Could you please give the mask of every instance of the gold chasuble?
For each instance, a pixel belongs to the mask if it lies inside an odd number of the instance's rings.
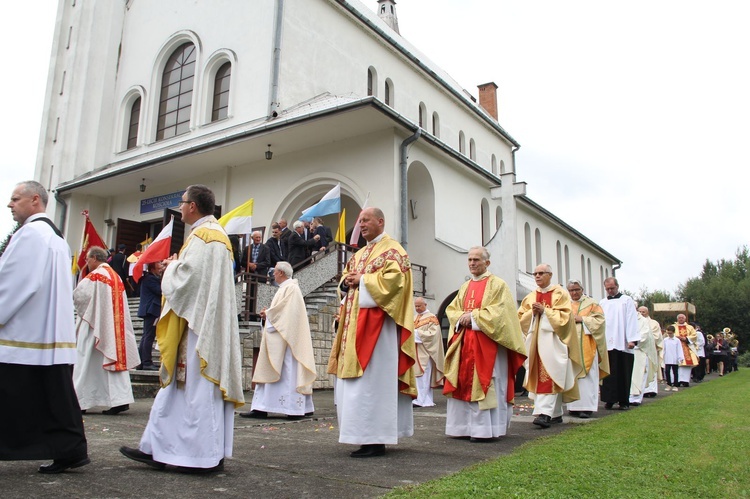
[[[675,323],[674,325],[677,338],[680,340],[685,360],[684,366],[696,366],[698,363],[698,356],[694,346],[697,341],[697,332],[692,326],[686,323],[684,324]]]
[[[507,285],[503,280],[487,272],[476,280],[472,279],[463,284],[455,298],[445,311],[450,323],[450,329],[445,364],[445,383],[443,391],[446,396],[469,402],[480,402],[480,409],[489,409],[497,407],[498,401],[493,397],[494,391],[492,376],[499,345],[507,349],[508,380],[506,402],[513,403],[515,375],[526,358],[526,353],[519,322],[516,315],[515,304]],[[456,329],[459,318],[470,310],[473,321],[479,329],[475,330],[461,326]]]
[[[571,402],[579,399],[577,378],[584,376],[582,351],[576,331],[575,322],[571,314],[571,301],[568,292],[559,285],[552,285],[544,290],[540,289],[527,295],[523,300],[518,310],[518,316],[523,330],[527,336],[526,342],[529,353],[528,366],[524,386],[529,392],[540,394],[562,393],[564,403]],[[532,306],[534,302],[545,303],[544,313],[539,317],[534,317]]]
[[[414,339],[413,283],[409,257],[398,243],[384,233],[379,241],[367,245],[350,258],[342,275],[341,282],[351,273],[363,273],[360,284],[365,286],[378,307],[359,309],[359,287],[350,288],[346,295],[336,337],[329,359],[328,372],[342,379],[361,377],[368,365],[386,318],[390,317],[396,324],[400,348],[398,362],[399,392],[417,398],[416,380],[413,369],[417,354]]]
[[[583,317],[583,322],[576,324],[580,342],[584,364],[584,373],[586,376],[593,366],[595,356],[595,352],[598,353],[599,365],[598,365],[600,381],[608,376],[610,372],[606,341],[605,328],[605,318],[603,310],[595,300],[588,296],[583,295],[580,301],[571,301],[572,316],[577,315]],[[587,335],[584,330],[587,329],[591,334]]]

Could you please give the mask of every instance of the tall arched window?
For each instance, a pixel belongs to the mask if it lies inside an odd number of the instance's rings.
[[[394,106],[394,97],[393,92],[394,94],[393,84],[390,79],[386,79],[385,84],[385,104],[390,106]]]
[[[481,237],[482,245],[486,245],[489,241],[490,237],[490,220],[489,205],[487,200],[483,198],[481,202]]]
[[[196,63],[196,50],[194,45],[188,42],[177,48],[167,61],[162,78],[157,127],[156,140],[161,140],[183,134],[189,131],[195,69]]]
[[[440,123],[439,116],[437,112],[433,112],[432,117],[432,132],[434,136],[439,138],[440,136]]]
[[[569,249],[567,245],[567,243],[564,247],[564,256],[565,274],[565,278],[566,284],[570,279],[570,258]]]
[[[502,224],[503,218],[502,206],[497,206],[496,209],[496,218],[495,220],[496,222],[495,226],[496,230],[500,230],[499,229]]]
[[[491,159],[491,170],[494,175],[498,175],[497,163],[497,159],[495,154],[492,154]]]
[[[371,96],[375,95],[374,90],[376,86],[376,78],[374,72],[374,68],[370,67],[367,72],[367,96]]]
[[[222,120],[228,116],[228,107],[231,72],[231,64],[227,61],[217,71],[214,81],[214,86],[212,112],[211,122]]]
[[[506,170],[504,161],[501,160],[500,165],[500,173],[502,174],[506,173]]]
[[[604,276],[604,270],[603,266],[600,265],[600,277],[599,281],[600,287],[600,296],[602,297],[606,296],[604,290],[604,286],[603,282],[605,277]]]
[[[525,260],[525,268],[526,272],[530,274],[532,271],[532,257],[531,234],[530,225],[526,222],[524,226]]]
[[[580,260],[581,262],[581,282],[585,287],[586,280],[587,274],[586,276],[585,259],[583,253]]]
[[[141,97],[137,97],[131,106],[127,142],[126,149],[131,149],[136,147],[138,135],[140,117],[141,101]]]
[[[459,131],[459,151],[460,153],[465,155],[466,151],[465,135],[463,131]]]
[[[562,256],[562,247],[559,239],[556,244],[557,267],[558,283],[564,285],[568,281],[564,281],[563,269]]]
[[[588,285],[587,289],[592,290],[592,278],[591,261],[589,257],[587,260],[587,271]]]
[[[476,161],[476,144],[473,138],[471,138],[469,142],[469,156],[472,160]]]
[[[419,127],[423,129],[425,129],[426,111],[426,107],[424,103],[420,101],[419,108],[419,117],[418,115],[419,123]]]
[[[542,243],[540,230],[536,228],[535,233],[535,238],[536,260],[536,265],[542,264]]]

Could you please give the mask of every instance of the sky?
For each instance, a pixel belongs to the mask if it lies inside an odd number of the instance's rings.
[[[498,86],[499,124],[522,145],[516,156],[517,180],[527,182],[527,195],[624,262],[617,275],[622,290],[675,290],[688,279],[699,275],[705,260],[732,259],[738,248],[749,243],[750,231],[744,199],[750,174],[745,144],[750,144],[750,66],[747,55],[750,44],[750,2],[721,0],[708,3],[689,0],[632,0],[628,2],[525,0],[397,0],[400,34],[476,96],[476,85],[494,81]],[[33,177],[57,5],[56,0],[36,0],[32,2],[12,2],[0,20],[0,54],[6,68],[12,68],[17,77],[0,79],[0,89],[6,98],[4,115],[21,117],[0,122],[0,197],[8,198],[15,182]],[[4,237],[13,225],[8,209],[0,210],[0,237]],[[376,8],[376,0],[361,0],[367,5]]]

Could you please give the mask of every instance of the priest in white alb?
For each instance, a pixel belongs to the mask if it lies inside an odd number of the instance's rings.
[[[179,254],[168,259],[162,282],[162,289],[165,300],[156,334],[161,356],[160,379],[162,386],[154,401],[147,425],[138,449],[121,447],[121,454],[160,470],[169,465],[176,466],[178,472],[189,473],[217,472],[224,469],[224,457],[232,457],[234,409],[244,404],[241,377],[241,352],[235,300],[232,249],[228,236],[213,215],[215,208],[214,194],[207,186],[191,185],[183,194],[180,206],[183,221],[193,227]]]
[[[634,360],[629,401],[632,406],[639,406],[642,402],[648,386],[652,384],[656,377],[656,373],[659,366],[657,352],[653,335],[651,329],[650,321],[638,312],[637,317],[640,339],[637,346],[634,349]]]
[[[297,280],[291,278],[293,274],[292,266],[287,262],[278,262],[274,268],[274,279],[279,287],[269,307],[261,310],[259,315],[265,320],[263,334],[253,377],[255,387],[250,412],[239,413],[241,417],[265,419],[269,412],[287,415],[289,420],[298,420],[315,412],[312,397],[313,385],[316,378],[316,368],[311,335],[304,299]]]
[[[414,301],[416,314],[414,326],[415,330],[415,340],[418,357],[414,368],[417,384],[418,397],[413,401],[413,405],[420,407],[430,407],[436,405],[433,398],[433,388],[441,387],[443,383],[445,354],[441,329],[437,316],[428,310],[425,298],[417,297]]]
[[[86,411],[94,407],[106,407],[102,414],[115,415],[129,409],[129,404],[134,401],[129,371],[141,363],[131,320],[125,287],[117,273],[106,262],[109,253],[104,249],[96,246],[88,249],[86,261],[89,272],[79,283],[73,294],[75,307],[78,314],[77,333],[77,361],[73,373],[74,384],[81,410]]]

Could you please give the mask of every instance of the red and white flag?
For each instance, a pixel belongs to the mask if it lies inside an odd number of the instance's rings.
[[[361,232],[359,224],[359,219],[361,215],[362,211],[366,209],[369,201],[369,197],[370,193],[368,193],[359,215],[357,216],[350,239],[350,246],[358,247],[359,237],[360,239]]]
[[[166,259],[170,256],[171,243],[172,239],[173,221],[173,216],[168,225],[164,227],[156,238],[140,256],[133,269],[133,278],[137,283],[141,279],[144,265]]]
[[[96,230],[93,224],[90,220],[88,210],[84,210],[81,214],[85,217],[81,248],[77,263],[77,267],[81,270],[81,279],[88,273],[88,269],[86,263],[87,254],[90,248],[96,246],[106,250],[107,246]]]

